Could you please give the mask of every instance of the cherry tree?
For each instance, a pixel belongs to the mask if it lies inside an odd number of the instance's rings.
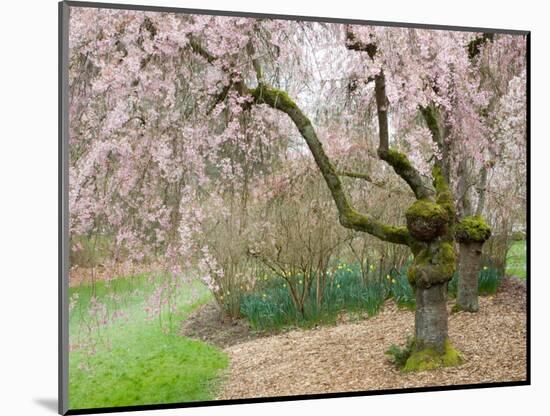
[[[496,101],[494,84],[481,77],[483,65],[471,57],[472,48],[508,58],[511,53],[521,56],[525,40],[509,35],[497,35],[488,48],[477,43],[480,33],[309,23],[278,20],[89,9],[71,9],[70,204],[72,234],[114,232],[117,252],[126,253],[134,261],[153,259],[161,253],[174,279],[198,264],[211,284],[213,271],[222,275],[227,272],[214,264],[209,242],[196,240],[204,231],[204,196],[216,189],[246,196],[255,176],[261,175],[262,157],[283,137],[300,137],[303,144],[294,151],[310,153],[329,190],[342,227],[372,235],[382,241],[409,247],[414,258],[407,275],[416,292],[415,344],[407,366],[416,369],[457,364],[462,360],[448,339],[447,284],[455,272],[457,231],[467,229],[457,214],[457,197],[462,159],[469,158],[471,167],[488,166],[502,142],[510,141],[509,130],[521,131],[521,94],[525,81],[519,65],[518,76],[499,81],[505,90]],[[374,176],[387,176],[392,171],[405,183],[412,202],[401,224],[386,224],[362,209],[344,184],[343,178],[362,180],[376,186],[380,180],[365,172],[374,157],[385,164]],[[358,118],[377,139],[377,149],[364,156],[365,171],[345,170],[345,160],[327,152],[322,140],[333,139],[349,145],[346,126]],[[350,99],[354,105],[340,105]]]
[[[455,272],[456,256],[454,243],[455,239],[456,213],[451,179],[461,153],[481,161],[488,150],[487,129],[480,114],[488,100],[487,92],[479,87],[480,81],[472,74],[468,47],[477,34],[362,27],[346,29],[346,45],[348,49],[365,54],[364,61],[369,62],[367,83],[374,83],[374,98],[377,110],[379,145],[377,152],[409,186],[417,200],[406,213],[407,227],[399,227],[383,224],[367,214],[355,210],[345,192],[339,174],[325,152],[312,122],[286,92],[272,87],[265,82],[261,63],[251,45],[247,47],[257,78],[257,86],[251,89],[242,81],[237,81],[235,87],[242,95],[252,97],[254,104],[267,106],[287,114],[303,137],[330,190],[339,213],[340,223],[345,227],[369,233],[385,241],[409,246],[415,259],[409,270],[410,283],[416,288],[417,302],[414,349],[407,365],[410,369],[457,364],[461,357],[451,348],[448,337],[446,299],[448,282]],[[404,115],[395,130],[410,129],[418,125],[417,116],[421,115],[434,144],[431,158],[416,167],[406,154],[390,147],[389,110],[390,105],[401,106]],[[410,147],[423,139],[421,129],[407,138]],[[467,222],[458,223],[461,235],[468,233]],[[215,59],[208,51],[197,46],[197,52]],[[426,179],[431,159],[431,185]],[[425,351],[436,352],[436,359]],[[362,177],[360,173],[345,176]]]

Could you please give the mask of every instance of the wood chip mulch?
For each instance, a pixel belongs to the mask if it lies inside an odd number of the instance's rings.
[[[228,399],[373,390],[428,386],[437,386],[526,380],[526,332],[525,283],[514,278],[505,278],[496,295],[480,297],[480,311],[474,314],[462,312],[450,315],[449,322],[449,334],[454,346],[463,353],[466,362],[459,367],[439,369],[434,371],[417,373],[402,373],[394,367],[384,353],[391,344],[403,345],[407,335],[412,335],[414,328],[414,312],[397,308],[393,302],[387,302],[379,315],[356,323],[344,323],[331,327],[323,327],[310,330],[295,330],[277,335],[237,343],[225,348],[231,363],[218,399]]]

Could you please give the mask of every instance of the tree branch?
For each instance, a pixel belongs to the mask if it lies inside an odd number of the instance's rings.
[[[263,73],[262,68],[259,61],[255,56],[255,49],[251,41],[252,40],[249,40],[246,47],[247,48],[247,52],[251,59],[256,75],[258,83],[262,83],[263,81]]]
[[[309,148],[326,182],[338,210],[340,223],[345,227],[368,233],[385,241],[408,245],[411,239],[406,227],[395,227],[386,225],[365,214],[360,214],[352,208],[344,191],[339,177],[323,148],[310,121],[289,96],[286,92],[269,87],[260,83],[257,88],[249,90],[248,93],[253,97],[256,104],[265,104],[287,114],[295,124]]]
[[[383,186],[383,184],[375,182],[368,174],[356,172],[346,171],[338,171],[337,174],[339,176],[344,176],[358,179],[362,179],[373,184]]]
[[[219,103],[224,101],[226,99],[229,92],[232,86],[232,85],[231,81],[229,84],[223,87],[221,92],[216,95],[212,103],[207,111],[207,115],[209,115],[215,108]]]
[[[437,146],[441,153],[441,157],[442,161],[439,163],[446,180],[449,182],[450,178],[449,145],[445,142],[446,132],[440,123],[440,114],[436,106],[432,104],[425,107],[421,107],[420,111],[432,136],[432,139]]]
[[[465,157],[458,163],[457,178],[457,214],[459,218],[470,216],[472,215],[473,208],[471,203],[470,194],[471,187],[475,184],[471,182],[471,176],[472,162],[469,157]]]
[[[210,52],[203,48],[199,41],[195,38],[191,36],[189,36],[189,44],[192,50],[192,51],[206,59],[208,63],[213,63],[218,58],[210,53]]]
[[[487,188],[487,181],[488,171],[486,166],[482,166],[480,173],[480,182],[477,188],[478,194],[478,202],[476,210],[476,215],[481,216],[483,212],[485,204]]]
[[[404,154],[389,148],[389,141],[388,118],[387,112],[388,102],[385,89],[385,78],[382,71],[375,78],[375,92],[379,129],[379,141],[378,154],[380,158],[388,163],[400,177],[405,180],[414,193],[417,199],[433,198],[434,193],[432,189],[425,185],[419,172],[413,166]]]
[[[390,165],[399,176],[405,180],[414,193],[417,199],[433,198],[434,194],[433,189],[425,184],[419,172],[413,166],[405,155],[389,148],[388,109],[388,101],[385,88],[385,77],[382,71],[374,77],[375,85],[375,95],[379,128],[379,139],[378,156]],[[377,45],[373,42],[367,43],[363,42],[356,37],[349,26],[346,26],[346,47],[350,50],[366,52],[372,60],[377,52]]]
[[[347,49],[357,51],[363,52],[367,52],[367,53],[371,59],[374,57],[377,51],[377,47],[375,43],[365,43],[359,40],[352,31],[349,25],[346,28],[346,45]]]
[[[387,182],[382,182],[376,181],[370,177],[370,175],[363,173],[347,171],[337,171],[337,175],[341,177],[343,176],[357,179],[361,179],[366,181],[379,188],[392,193],[406,194],[408,193],[400,189],[389,189],[385,186],[387,186]]]
[[[410,245],[411,237],[406,227],[395,227],[384,224],[367,215],[359,213],[352,208],[343,190],[341,182],[333,166],[323,148],[310,121],[289,96],[286,92],[269,87],[262,82],[262,72],[258,61],[254,57],[254,46],[250,43],[246,48],[251,57],[258,79],[258,87],[250,90],[242,81],[232,85],[241,95],[249,95],[253,97],[255,104],[264,104],[287,114],[296,126],[310,149],[316,163],[322,174],[334,200],[339,213],[339,221],[344,227],[368,233],[382,240],[398,244]],[[211,64],[217,59],[203,48],[194,38],[190,38],[190,45],[192,50],[204,58]]]
[[[432,136],[432,139],[437,145],[440,150],[443,150],[443,146],[442,133],[440,126],[439,126],[437,110],[434,106],[428,106],[426,107],[421,107],[420,109],[421,113]]]

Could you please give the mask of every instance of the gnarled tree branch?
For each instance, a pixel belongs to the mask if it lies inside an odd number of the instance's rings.
[[[260,83],[257,88],[248,91],[256,104],[265,104],[287,114],[296,126],[307,144],[326,182],[338,210],[340,223],[345,227],[368,233],[385,241],[408,245],[410,241],[410,236],[406,227],[395,227],[384,224],[365,214],[361,214],[353,209],[344,191],[339,177],[334,167],[325,152],[309,119],[292,100],[286,92],[269,87]]]

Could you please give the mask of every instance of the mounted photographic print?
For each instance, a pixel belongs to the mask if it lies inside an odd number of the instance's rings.
[[[282,16],[78,2],[60,2],[60,414],[70,414],[362,395],[529,384],[529,181],[529,32],[306,17]]]

